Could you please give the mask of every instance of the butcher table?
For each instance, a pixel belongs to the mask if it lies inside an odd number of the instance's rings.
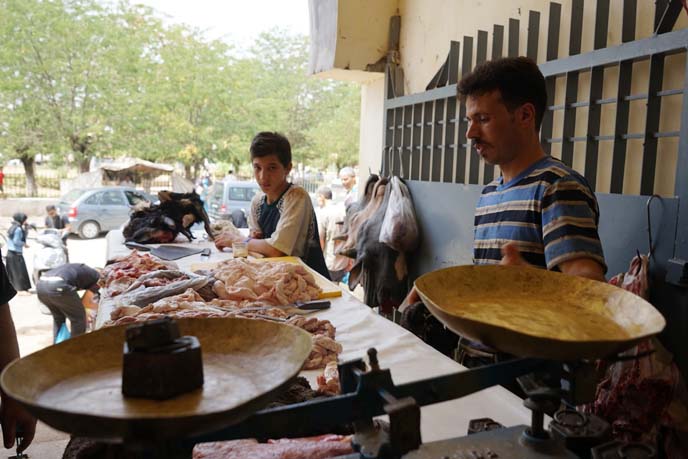
[[[336,328],[336,340],[344,347],[339,359],[343,361],[365,357],[367,349],[373,347],[377,349],[381,367],[390,369],[395,383],[403,383],[462,371],[466,368],[437,351],[405,329],[382,317],[343,289],[341,297],[331,299],[331,308],[317,313],[318,319],[329,320]],[[421,429],[423,442],[427,442],[463,436],[467,433],[468,424],[471,419],[489,417],[506,426],[529,424],[531,412],[524,407],[520,398],[498,385],[460,399],[421,408]],[[181,271],[189,270],[191,265],[202,261],[216,262],[233,257],[231,253],[218,252],[210,240],[209,241],[179,242],[174,245],[198,248],[211,248],[211,256],[201,258],[198,254],[175,260]],[[120,230],[110,231],[107,237],[107,255],[109,259],[129,254],[131,250],[126,247]],[[105,307],[98,310],[97,328],[109,319],[110,307]],[[314,388],[316,378],[320,371],[313,370],[302,372]]]

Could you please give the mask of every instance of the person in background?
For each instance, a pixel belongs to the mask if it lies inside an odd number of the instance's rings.
[[[318,189],[316,193],[317,200],[320,211],[318,214],[318,227],[321,247],[323,251],[326,265],[329,271],[330,277],[333,282],[340,282],[350,269],[351,259],[340,255],[336,255],[336,252],[345,241],[341,240],[335,241],[334,237],[340,233],[342,228],[345,215],[343,207],[332,204],[332,192],[330,188],[323,186]]]
[[[27,217],[25,213],[15,213],[10,227],[7,233],[8,237],[8,248],[6,261],[7,263],[7,270],[9,279],[15,290],[26,293],[31,289],[31,283],[23,255],[23,249],[29,247],[25,240],[28,232]]]
[[[226,180],[236,181],[237,179],[237,177],[235,173],[233,168],[230,167],[227,172],[226,176],[225,177]]]
[[[4,194],[4,176],[3,167],[0,166],[0,194]]]
[[[130,174],[126,174],[120,181],[118,185],[121,186],[128,187],[132,187],[135,185],[133,180],[133,176]]]
[[[357,184],[356,175],[354,170],[350,167],[345,167],[340,170],[339,177],[343,186],[347,192],[344,199],[344,204],[345,208],[347,208],[358,199]]]
[[[221,250],[225,247],[231,247],[234,242],[247,242],[249,252],[256,252],[268,257],[294,256],[302,258],[307,265],[328,279],[329,275],[320,244],[320,240],[316,218],[310,196],[306,190],[286,180],[292,168],[291,146],[287,138],[281,134],[274,132],[260,132],[253,139],[250,148],[250,155],[255,178],[262,190],[252,198],[249,220],[250,237],[246,240],[230,234],[219,235],[215,240],[216,247]]]
[[[71,227],[68,216],[64,215],[60,215],[54,205],[47,205],[46,208],[47,215],[45,219],[45,228],[51,228],[61,230],[62,239],[65,243],[69,234]]]
[[[18,448],[19,453],[23,451],[31,444],[34,437],[36,425],[36,420],[15,401],[0,390],[0,424],[2,428],[4,446],[8,449],[15,447],[15,439],[19,430],[23,439]],[[15,327],[12,318],[9,302],[17,293],[9,281],[4,265],[0,259],[0,371],[20,356]]]
[[[53,317],[54,340],[62,326],[69,318],[71,336],[76,336],[85,333],[87,320],[85,306],[92,306],[94,294],[98,292],[99,273],[94,269],[84,264],[68,263],[45,272],[38,282],[36,289],[39,299],[50,311]],[[85,290],[83,297],[79,297],[78,290]]]

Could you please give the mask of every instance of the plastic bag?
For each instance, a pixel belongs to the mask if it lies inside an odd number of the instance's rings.
[[[62,342],[71,338],[71,335],[66,323],[63,323],[60,328],[55,338],[55,344],[61,343]]]
[[[419,242],[419,229],[410,192],[407,187],[399,178],[395,176],[390,181],[390,195],[380,231],[379,241],[400,252],[409,252],[414,250],[417,246]]]

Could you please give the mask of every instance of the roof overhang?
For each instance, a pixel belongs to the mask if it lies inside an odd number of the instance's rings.
[[[311,49],[309,67],[309,74],[346,81],[367,82],[384,76],[382,68],[375,64],[385,60],[388,50],[390,18],[397,14],[399,0],[309,0],[311,39]],[[372,72],[369,66],[375,66]]]

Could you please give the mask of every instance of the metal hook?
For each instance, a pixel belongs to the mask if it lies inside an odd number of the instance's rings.
[[[652,228],[651,209],[651,205],[652,201],[656,198],[663,202],[662,197],[656,194],[652,194],[649,198],[646,204],[647,225],[648,239],[648,243],[649,249],[648,258],[652,258],[655,247],[653,244]]]

